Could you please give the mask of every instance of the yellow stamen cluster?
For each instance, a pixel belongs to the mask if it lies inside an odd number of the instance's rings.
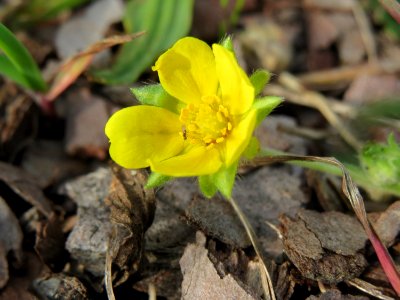
[[[229,134],[233,128],[232,119],[228,110],[222,103],[221,99],[215,95],[211,95],[209,96],[203,96],[200,103],[197,104],[191,103],[185,108],[181,110],[180,119],[183,125],[183,131],[181,132],[181,136],[193,144],[202,144],[211,149],[216,144],[222,143]]]

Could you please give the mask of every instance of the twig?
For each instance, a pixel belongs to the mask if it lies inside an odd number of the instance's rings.
[[[115,300],[115,296],[113,291],[112,280],[112,257],[110,249],[110,242],[109,240],[107,247],[106,255],[105,272],[105,279],[104,277],[105,282],[105,286],[108,300]]]
[[[366,74],[370,75],[383,73],[392,74],[397,73],[400,69],[400,61],[391,59],[385,59],[383,60],[377,61],[365,64],[361,64],[356,66],[345,66],[333,69],[326,70],[307,73],[303,75],[298,76],[299,81],[304,85],[308,87],[317,89],[322,87],[325,88],[330,86],[339,84],[344,83],[349,83],[361,74],[366,75]]]
[[[373,285],[367,282],[357,278],[356,278],[346,281],[346,283],[357,288],[358,289],[370,295],[379,299],[386,300],[394,300],[394,298],[385,295]]]
[[[363,9],[358,1],[353,1],[353,7],[352,11],[358,25],[363,42],[368,56],[368,61],[369,63],[377,61],[377,57],[376,44],[373,33],[372,33],[370,24],[364,10]]]
[[[285,72],[280,75],[278,81],[288,89],[300,95],[298,99],[302,99],[302,103],[307,104],[307,106],[313,107],[319,110],[321,113],[327,120],[339,133],[346,142],[356,150],[361,150],[362,144],[346,127],[340,119],[332,109],[329,100],[325,98],[322,94],[305,89],[297,79],[292,75]]]

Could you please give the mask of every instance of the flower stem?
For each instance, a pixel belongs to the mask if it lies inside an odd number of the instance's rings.
[[[255,251],[260,261],[259,265],[262,285],[266,299],[276,300],[275,293],[273,287],[272,281],[267,268],[265,264],[254,232],[250,224],[238,205],[234,199],[231,196],[228,200],[234,209],[244,227],[246,232]]]

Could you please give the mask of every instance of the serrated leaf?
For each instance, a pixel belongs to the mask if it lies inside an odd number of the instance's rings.
[[[160,84],[156,84],[152,85],[148,85],[139,87],[131,88],[131,91],[137,99],[141,104],[161,107],[166,109],[172,112],[179,114],[181,109],[185,106],[185,104],[168,94]]]
[[[96,81],[99,81],[106,84],[129,84],[135,81],[145,69],[149,67],[160,53],[166,50],[177,40],[187,34],[191,26],[193,6],[194,0],[188,0],[183,1],[175,0],[171,0],[167,1],[163,0],[131,0],[128,4],[123,22],[126,32],[142,31],[146,31],[146,35],[141,39],[127,44],[122,47],[117,57],[115,62],[110,69],[100,70],[91,72]]]
[[[256,123],[257,125],[263,121],[267,115],[269,115],[275,107],[276,108],[283,100],[283,98],[276,96],[267,96],[262,98],[256,99],[253,105],[253,108],[257,110],[257,119]]]
[[[7,76],[22,86],[37,91],[43,91],[47,88],[46,84],[36,63],[28,51],[19,40],[15,37],[13,33],[0,22],[0,49],[4,54],[0,55],[1,61],[0,73]]]
[[[271,75],[268,71],[261,69],[260,70],[256,70],[250,77],[250,81],[252,84],[255,90],[255,96],[259,95],[261,93],[265,86],[269,81],[271,77]]]

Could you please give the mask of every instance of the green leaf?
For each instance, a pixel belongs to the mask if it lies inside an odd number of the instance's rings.
[[[183,1],[177,0],[130,0],[127,5],[123,22],[126,32],[146,31],[146,34],[141,38],[130,43],[125,44],[120,50],[115,62],[110,69],[100,70],[91,72],[94,79],[106,84],[129,84],[137,80],[141,73],[151,65],[159,54],[171,47],[173,43],[188,33],[192,22],[193,6],[194,0],[187,0]]]
[[[204,176],[199,176],[199,186],[202,193],[202,194],[208,198],[210,198],[214,196],[217,191],[218,190],[213,181],[213,179],[211,175],[202,175]]]
[[[163,185],[169,181],[173,179],[173,177],[164,175],[158,173],[152,172],[149,176],[146,184],[145,187],[147,189],[158,187]]]
[[[156,106],[164,108],[172,112],[179,114],[181,109],[185,106],[185,104],[168,94],[160,84],[155,84],[153,85],[148,85],[139,87],[131,88],[131,91],[137,99],[141,104],[148,105]]]
[[[276,108],[283,100],[284,99],[278,96],[266,96],[255,100],[253,106],[257,111],[257,122],[256,120],[257,125],[263,121],[267,115],[269,115],[275,107]]]
[[[260,70],[256,70],[250,77],[250,80],[255,90],[255,96],[259,95],[261,93],[265,86],[269,81],[271,77],[271,75],[268,71],[261,69]]]
[[[87,2],[90,0],[54,0],[50,1],[46,0],[31,0],[29,1],[24,1],[14,17],[13,24],[17,26],[21,26],[28,25],[34,22],[44,21],[49,20],[55,17],[61,13],[71,9]]]
[[[44,91],[47,87],[44,81],[37,65],[25,47],[16,38],[13,33],[6,28],[1,22],[0,25],[0,49],[5,55],[0,55],[1,59],[2,68],[0,69],[0,73],[7,76],[21,85],[27,88],[39,91]]]

